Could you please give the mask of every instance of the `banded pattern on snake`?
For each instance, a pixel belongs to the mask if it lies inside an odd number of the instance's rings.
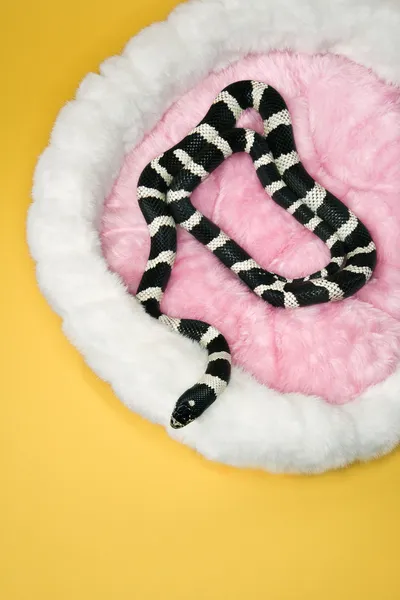
[[[343,203],[313,179],[304,168],[296,150],[291,120],[285,101],[275,89],[261,82],[249,80],[232,83],[218,95],[203,120],[179,143],[150,162],[140,175],[137,191],[138,202],[147,224],[151,240],[150,255],[136,294],[147,313],[171,329],[197,342],[208,351],[208,363],[204,375],[178,399],[171,417],[171,426],[178,429],[198,418],[216,399],[230,382],[231,356],[227,341],[215,327],[201,321],[171,317],[162,313],[160,303],[168,283],[176,252],[176,224],[187,230],[240,278],[260,298],[276,307],[291,308],[341,300],[354,294],[371,279],[376,262],[376,247],[366,227]],[[331,260],[325,268],[306,277],[291,280],[265,270],[226,234],[193,206],[190,197],[195,188],[227,158],[238,151],[250,154],[261,184],[272,199],[323,241],[330,250]],[[258,111],[264,122],[264,136],[252,130],[235,127],[239,117],[248,107]]]

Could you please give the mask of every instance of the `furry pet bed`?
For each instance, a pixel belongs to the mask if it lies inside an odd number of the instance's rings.
[[[103,62],[99,74],[89,74],[80,85],[76,99],[61,110],[48,145],[38,163],[28,224],[29,245],[37,264],[39,286],[55,310],[63,317],[64,331],[99,376],[110,382],[119,398],[134,411],[168,428],[170,435],[212,459],[235,465],[291,472],[318,472],[388,452],[400,438],[400,254],[397,241],[400,234],[400,84],[400,8],[391,3],[340,1],[333,2],[248,0],[245,4],[234,0],[193,0],[178,7],[164,23],[155,24],[131,40],[121,56]],[[256,297],[187,232],[179,231],[177,259],[162,307],[169,314],[204,320],[218,327],[230,343],[235,367],[229,387],[201,418],[182,430],[171,430],[167,424],[177,397],[197,380],[204,369],[205,355],[195,344],[169,331],[146,314],[133,297],[145,266],[149,248],[148,231],[134,195],[141,170],[154,157],[175,144],[203,117],[219,90],[238,79],[257,79],[273,85],[283,95],[291,112],[298,151],[308,172],[354,211],[368,227],[378,248],[378,263],[373,279],[355,296],[339,303],[289,310],[273,308]],[[325,266],[328,256],[324,245],[264,195],[247,154],[230,157],[193,193],[193,204],[219,225],[265,267],[288,277],[302,276]],[[239,124],[260,131],[259,116],[248,110]]]

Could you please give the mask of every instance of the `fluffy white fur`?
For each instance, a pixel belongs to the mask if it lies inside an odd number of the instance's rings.
[[[205,355],[196,345],[168,331],[145,314],[117,277],[109,271],[100,249],[98,224],[102,203],[119,171],[125,152],[153,126],[172,102],[214,68],[221,68],[244,54],[286,48],[300,51],[341,53],[375,70],[381,77],[400,84],[400,7],[391,1],[321,0],[237,0],[193,0],[178,7],[165,22],[152,25],[130,41],[121,56],[111,58],[102,64],[99,75],[90,73],[81,84],[76,99],[65,106],[58,116],[50,141],[37,166],[28,223],[28,238],[32,254],[37,262],[37,277],[41,290],[63,321],[65,334],[82,353],[90,367],[112,386],[118,396],[128,407],[155,422],[168,427],[170,413],[180,392],[194,383],[205,366]],[[168,432],[209,458],[239,466],[260,467],[271,471],[318,472],[385,453],[394,447],[400,439],[400,371],[347,405],[334,407],[317,398],[280,394],[266,388],[236,368],[229,388],[201,419],[182,430]]]

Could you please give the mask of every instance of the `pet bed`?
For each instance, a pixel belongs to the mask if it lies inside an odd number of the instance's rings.
[[[41,290],[63,321],[63,330],[98,376],[111,384],[117,396],[132,410],[167,428],[171,436],[211,459],[242,467],[253,467],[282,472],[319,472],[389,452],[400,438],[400,256],[397,243],[400,232],[400,116],[399,9],[392,3],[341,1],[326,3],[308,1],[274,2],[262,0],[193,0],[177,7],[165,22],[152,25],[133,38],[122,53],[103,62],[99,74],[89,74],[80,85],[75,98],[59,114],[48,146],[37,164],[27,233]],[[233,367],[230,385],[200,417],[181,429],[170,428],[170,417],[178,397],[197,380],[205,368],[206,356],[196,344],[169,330],[145,313],[135,296],[149,256],[150,236],[136,197],[139,176],[150,160],[175,146],[204,116],[221,89],[240,80],[258,80],[278,89],[290,111],[298,154],[308,173],[356,214],[368,228],[377,247],[377,264],[371,280],[354,295],[338,302],[286,310],[264,303],[186,231],[178,230],[176,260],[162,304],[165,313],[207,321],[223,333],[231,348]],[[289,278],[302,277],[324,267],[330,255],[320,241],[265,195],[248,155],[237,154],[227,159],[193,192],[192,201],[200,211],[218,225],[264,267]],[[259,114],[249,109],[241,115],[237,125],[263,133]]]

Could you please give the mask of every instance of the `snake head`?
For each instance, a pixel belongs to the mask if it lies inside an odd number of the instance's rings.
[[[190,388],[180,397],[176,404],[171,417],[170,422],[170,426],[174,429],[179,429],[184,427],[193,421],[197,416],[195,408],[195,401],[191,399],[192,393],[193,388]]]

